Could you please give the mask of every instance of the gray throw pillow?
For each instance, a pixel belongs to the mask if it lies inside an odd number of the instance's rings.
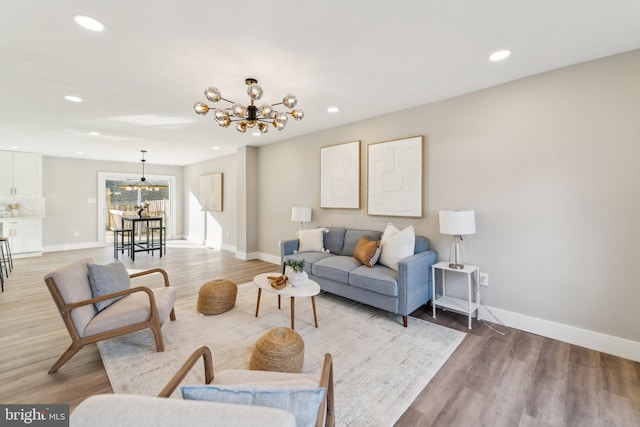
[[[123,290],[130,288],[130,278],[126,268],[120,261],[105,265],[100,265],[87,263],[88,274],[93,297],[96,297]],[[106,300],[97,302],[94,304],[97,310],[101,311],[125,296],[121,296]]]

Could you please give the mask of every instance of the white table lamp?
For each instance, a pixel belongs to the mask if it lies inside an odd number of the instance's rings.
[[[439,211],[440,233],[454,236],[452,244],[454,256],[453,262],[450,261],[449,268],[458,269],[463,269],[464,265],[460,258],[460,242],[463,240],[461,235],[475,234],[476,230],[475,223],[475,215],[473,210],[445,210]]]
[[[299,230],[303,229],[303,223],[311,221],[312,215],[312,209],[307,207],[292,207],[291,220],[293,222],[299,222]]]

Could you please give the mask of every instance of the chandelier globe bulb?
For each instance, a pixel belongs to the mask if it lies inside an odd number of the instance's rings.
[[[263,95],[263,89],[257,84],[252,84],[248,87],[247,92],[251,99],[255,101],[261,99]]]
[[[207,114],[209,110],[209,107],[204,103],[200,102],[196,102],[194,105],[194,109],[195,113],[201,116],[203,116]]]
[[[299,109],[293,109],[291,113],[292,117],[297,121],[303,120],[304,114],[303,110]]]
[[[232,107],[233,114],[237,116],[237,117],[241,117],[243,118],[247,116],[247,110],[245,106],[239,103],[235,103]]]
[[[221,98],[221,92],[216,88],[214,87],[210,87],[205,90],[204,94],[207,99],[211,102],[218,102]]]
[[[283,103],[286,107],[291,108],[295,107],[297,104],[297,99],[294,95],[290,94],[287,94],[283,99]]]
[[[264,104],[260,106],[259,110],[261,115],[265,118],[271,118],[274,110],[272,106],[268,104]]]

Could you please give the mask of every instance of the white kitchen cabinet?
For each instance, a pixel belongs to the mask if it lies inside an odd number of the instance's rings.
[[[6,151],[0,151],[0,196],[9,196],[32,197],[30,196],[42,197],[42,155],[37,153],[33,153]]]
[[[22,254],[29,255],[41,255],[42,251],[42,219],[4,219],[1,224],[2,236],[8,238],[11,246],[12,253],[18,257]]]

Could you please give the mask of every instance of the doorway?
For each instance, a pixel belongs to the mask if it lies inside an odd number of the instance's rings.
[[[175,232],[176,193],[175,176],[151,175],[147,176],[148,183],[154,184],[151,189],[137,188],[131,184],[136,182],[139,176],[125,173],[110,173],[98,172],[98,243],[111,244],[113,240],[113,229],[121,227],[121,219],[123,215],[137,215],[139,207],[144,204],[148,205],[148,211],[153,216],[162,216],[166,229],[166,239],[173,239]]]

